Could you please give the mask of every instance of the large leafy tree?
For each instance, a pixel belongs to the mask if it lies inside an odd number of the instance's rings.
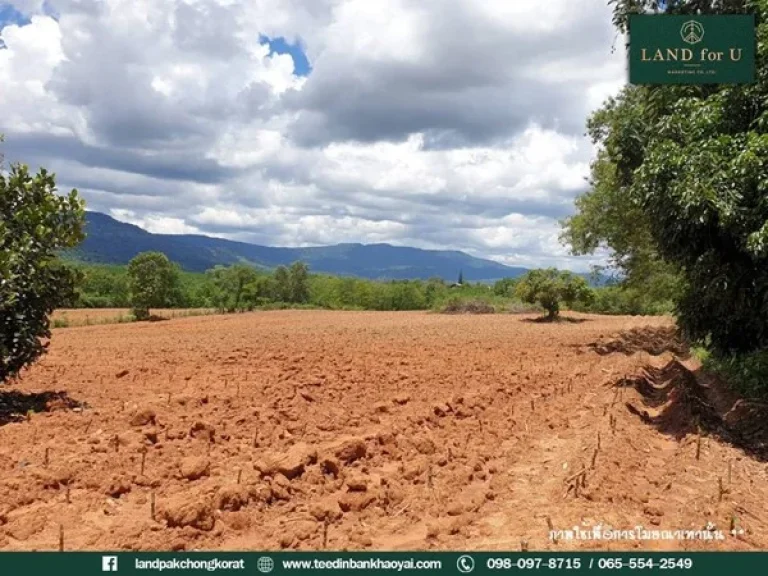
[[[650,136],[650,127],[642,112],[643,89],[629,87],[618,96],[610,99],[588,120],[588,132],[593,142],[602,148],[592,166],[589,191],[576,199],[577,214],[565,220],[562,239],[569,244],[575,254],[587,254],[606,247],[611,249],[612,267],[618,269],[629,282],[640,283],[656,272],[660,264],[660,258],[651,234],[648,216],[641,208],[628,201],[634,171],[642,164],[644,147]]]
[[[309,283],[309,269],[307,264],[301,261],[297,261],[291,265],[289,271],[290,301],[294,303],[305,303],[309,301],[310,294]]]
[[[252,267],[245,264],[235,264],[228,267],[218,266],[206,273],[212,284],[213,291],[212,300],[217,309],[229,312],[240,311],[250,306],[250,300],[253,288],[247,288],[259,280],[259,273]]]
[[[676,265],[662,258],[651,230],[650,217],[641,206],[632,201],[631,188],[634,181],[634,173],[644,162],[644,150],[651,136],[652,125],[646,116],[644,102],[648,92],[643,87],[627,87],[617,97],[609,99],[588,121],[588,131],[592,141],[600,146],[600,151],[591,168],[590,189],[576,199],[577,213],[564,221],[561,240],[570,245],[572,253],[577,255],[590,254],[598,250],[610,249],[611,267],[619,273],[621,287],[628,298],[633,294],[641,294],[647,310],[651,303],[669,302],[680,293],[682,280]]]
[[[278,266],[273,273],[274,294],[273,296],[275,301],[286,303],[291,302],[291,285],[290,274],[288,270],[285,266]]]
[[[67,197],[56,194],[55,176],[42,169],[33,177],[25,165],[13,164],[8,173],[4,173],[0,164],[0,383],[17,375],[21,369],[30,364],[45,352],[50,334],[49,317],[53,310],[65,304],[73,298],[77,275],[75,271],[62,265],[56,256],[58,251],[76,246],[83,238],[84,206],[75,189]]]
[[[758,21],[757,82],[751,85],[659,86],[630,87],[594,115],[589,129],[602,150],[592,168],[593,190],[579,202],[580,214],[570,222],[565,232],[576,248],[589,249],[601,240],[614,249],[619,261],[630,262],[636,257],[648,263],[663,263],[682,276],[682,289],[677,308],[680,327],[694,340],[709,342],[717,352],[744,351],[768,347],[768,135],[768,0],[683,0],[667,2],[667,12],[682,14],[755,13]],[[628,14],[656,9],[656,0],[615,0],[615,25],[625,32]]]
[[[524,302],[532,304],[537,303],[543,307],[548,313],[547,320],[555,321],[559,315],[561,302],[569,306],[577,302],[589,303],[594,296],[585,279],[567,271],[560,271],[552,269],[533,270],[524,275],[516,284],[515,289],[516,295]]]
[[[172,305],[179,292],[179,270],[170,261],[165,254],[157,252],[144,252],[136,256],[129,262],[128,269],[130,297],[134,315],[137,320],[147,320],[150,316],[150,309]]]

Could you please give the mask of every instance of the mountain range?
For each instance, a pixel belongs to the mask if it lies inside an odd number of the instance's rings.
[[[126,264],[137,254],[147,251],[159,251],[188,271],[201,272],[219,265],[243,263],[267,269],[290,264],[299,260],[306,262],[312,272],[354,276],[372,279],[424,279],[438,277],[454,282],[461,272],[466,281],[487,281],[523,275],[528,269],[508,266],[492,261],[474,257],[459,251],[429,250],[385,244],[342,244],[327,246],[297,248],[264,246],[199,235],[172,235],[151,233],[137,226],[119,221],[105,214],[94,212],[86,212],[86,239],[75,249],[65,254],[67,258],[90,263],[113,264]]]

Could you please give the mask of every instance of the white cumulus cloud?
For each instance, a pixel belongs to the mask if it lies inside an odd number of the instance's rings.
[[[610,23],[610,9],[603,0],[551,0],[536,4],[501,0],[157,0],[11,0],[11,5],[29,21],[0,23],[0,133],[6,134],[5,157],[56,171],[61,187],[78,187],[90,207],[154,232],[207,234],[272,245],[311,245],[344,242],[377,242],[461,250],[509,264],[585,269],[600,258],[572,258],[558,240],[559,220],[573,212],[573,198],[585,189],[593,148],[584,135],[587,114],[625,83],[624,55]],[[304,52],[312,68],[308,75],[297,75],[291,51],[270,49],[267,37]]]

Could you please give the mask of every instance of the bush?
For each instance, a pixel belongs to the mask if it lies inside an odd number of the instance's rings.
[[[448,314],[492,314],[496,312],[496,308],[487,302],[480,300],[464,300],[458,297],[454,297],[442,308],[441,312]]]
[[[593,290],[594,298],[588,302],[575,302],[572,306],[576,311],[610,315],[636,315],[651,316],[672,314],[674,310],[674,302],[670,300],[656,300],[645,291],[621,286],[608,286],[599,288]]]
[[[62,265],[57,258],[58,251],[73,247],[83,239],[84,207],[75,190],[67,196],[59,196],[56,192],[54,176],[41,169],[37,176],[31,176],[26,165],[13,165],[7,175],[0,169],[0,384],[18,375],[21,369],[31,364],[45,352],[47,345],[42,341],[50,337],[50,315],[57,308],[68,304],[75,298],[76,271]]]
[[[703,354],[703,369],[717,375],[723,379],[729,387],[747,398],[768,400],[768,351],[761,351],[748,354],[732,355]]]

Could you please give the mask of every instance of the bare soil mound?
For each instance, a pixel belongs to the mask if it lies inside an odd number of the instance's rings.
[[[618,336],[588,344],[594,351],[601,355],[620,353],[631,355],[641,351],[655,356],[659,356],[667,351],[686,359],[690,356],[690,347],[679,334],[675,326],[662,326],[660,327],[648,327],[636,328],[621,332]]]
[[[763,461],[768,460],[768,405],[758,402],[752,402],[730,395],[716,380],[698,377],[695,372],[676,360],[672,360],[665,366],[659,369],[648,367],[641,376],[621,380],[617,385],[623,386],[632,385],[641,396],[643,408],[639,408],[629,401],[626,405],[629,410],[664,433],[669,433],[681,438],[689,434],[711,434],[740,448]],[[708,385],[702,384],[700,380],[708,380]]]

